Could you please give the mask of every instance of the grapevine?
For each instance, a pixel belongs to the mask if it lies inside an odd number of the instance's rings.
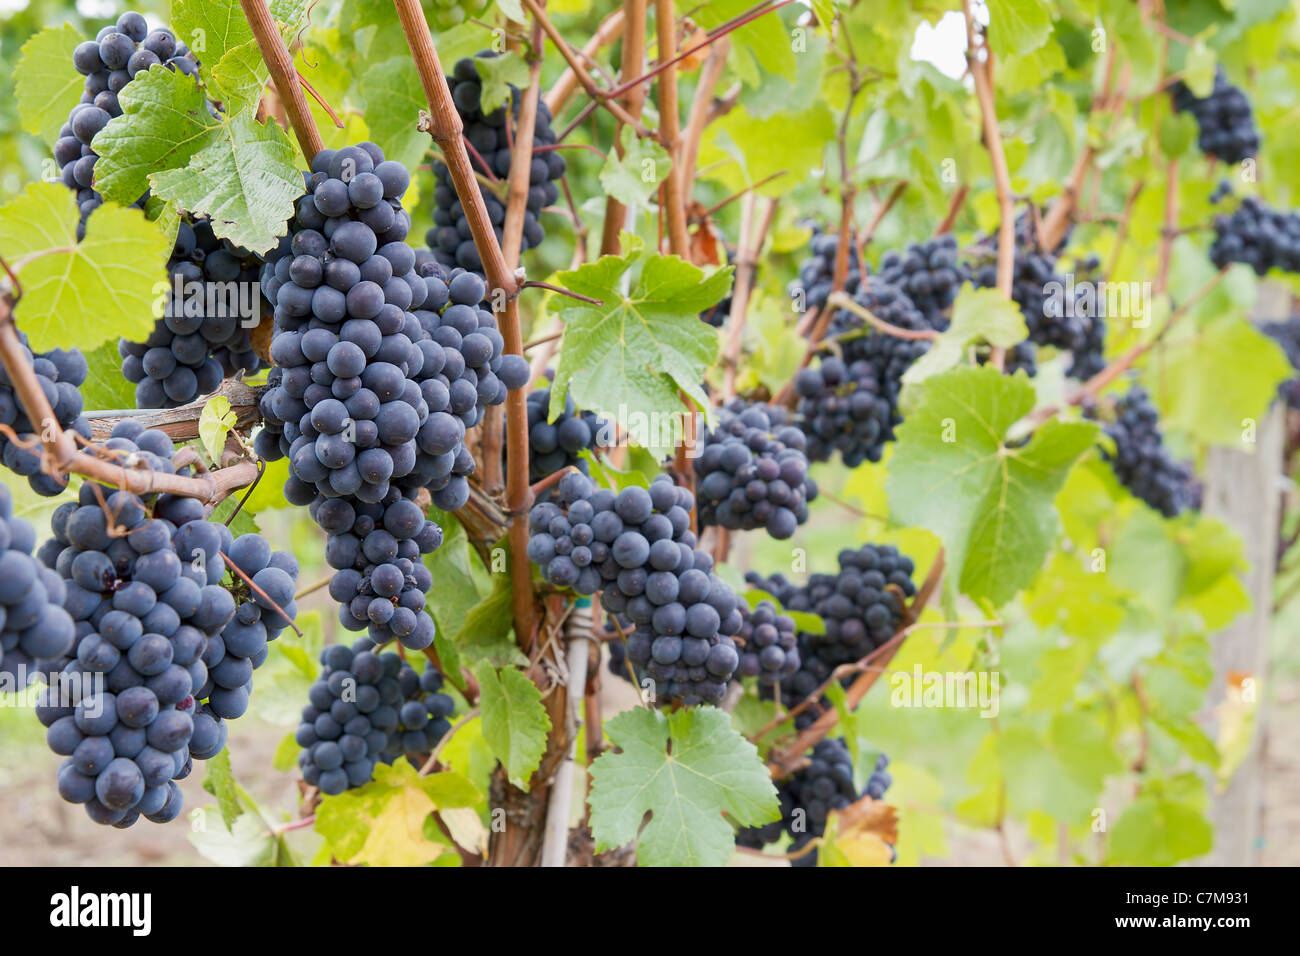
[[[482,3],[303,4],[278,0],[178,0],[157,10],[52,0],[5,18],[0,45],[12,82],[0,106],[0,661],[1,845],[38,864],[57,850],[47,816],[83,863],[156,841],[158,858],[343,867],[667,865],[909,866],[933,862],[1122,866],[1286,862],[1276,787],[1260,787],[1262,741],[1284,732],[1291,649],[1271,638],[1300,595],[1293,478],[1300,337],[1289,276],[1300,271],[1299,175],[1286,163],[1294,12],[1272,4],[976,4],[873,15],[869,4]],[[1267,675],[1270,707],[1252,696]]]

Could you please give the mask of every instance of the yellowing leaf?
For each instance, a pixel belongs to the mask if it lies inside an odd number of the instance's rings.
[[[146,339],[161,308],[166,281],[165,264],[172,246],[155,224],[148,221],[140,211],[106,203],[89,217],[85,240],[76,242],[78,215],[75,194],[60,183],[34,183],[0,209],[0,252],[12,266],[21,263],[17,271],[24,292],[15,312],[35,351],[73,344],[86,351],[111,338]]]
[[[227,437],[237,422],[237,417],[226,397],[218,395],[209,400],[202,409],[198,427],[200,440],[212,463],[219,466],[222,452]]]

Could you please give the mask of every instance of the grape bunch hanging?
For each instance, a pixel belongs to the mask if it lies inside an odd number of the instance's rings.
[[[262,296],[250,299],[246,291],[256,289],[264,260],[224,239],[217,239],[208,220],[181,221],[171,258],[168,263],[169,288],[165,314],[157,320],[149,337],[143,342],[118,341],[124,378],[136,384],[135,399],[138,408],[167,408],[184,404],[216,390],[224,378],[254,373],[263,366],[252,345],[252,332],[263,318]]]
[[[325,648],[320,657],[322,670],[310,689],[294,739],[301,748],[298,761],[305,784],[318,787],[324,795],[336,795],[370,782],[377,764],[390,764],[402,757],[412,759],[429,753],[450,729],[448,718],[454,708],[454,700],[442,691],[443,675],[431,665],[419,673],[396,653],[378,651],[375,643],[362,636],[349,647],[339,644]]]
[[[95,135],[122,113],[118,96],[138,73],[157,64],[197,77],[198,65],[188,48],[164,27],[150,32],[145,18],[135,11],[121,14],[116,23],[100,30],[95,40],[80,43],[73,52],[73,65],[86,78],[80,103],[73,107],[54,147],[54,155],[63,183],[76,192],[81,216],[77,238],[84,238],[86,219],[104,200],[93,188],[94,169],[98,158],[91,145]],[[147,192],[132,204],[143,209],[148,196]]]
[[[474,172],[491,180],[507,181],[513,160],[514,134],[523,95],[539,95],[533,90],[522,92],[510,86],[508,103],[486,112],[482,108],[483,82],[475,59],[493,59],[497,54],[485,50],[475,58],[459,59],[447,81],[462,122]],[[539,246],[545,235],[539,220],[542,209],[555,203],[560,193],[557,184],[566,171],[566,163],[559,150],[538,148],[557,145],[557,137],[550,124],[552,118],[544,100],[538,100],[534,136],[534,152],[528,168],[529,184],[522,231],[522,251]],[[446,163],[435,161],[433,167],[435,180],[433,225],[425,241],[442,265],[483,272],[483,263],[475,246],[464,207],[456,195]],[[480,181],[480,189],[497,241],[502,241],[506,210],[504,199]]]
[[[689,705],[719,702],[740,660],[734,637],[744,625],[736,594],[714,573],[712,556],[696,547],[696,537],[690,529],[690,513],[695,501],[688,490],[674,486],[667,474],[657,477],[648,489],[633,485],[618,492],[594,488],[588,477],[572,472],[559,481],[551,500],[534,505],[530,512],[528,554],[550,584],[588,596],[600,591],[603,609],[632,621],[633,629],[627,640],[627,655],[633,666],[656,681],[656,697]]]

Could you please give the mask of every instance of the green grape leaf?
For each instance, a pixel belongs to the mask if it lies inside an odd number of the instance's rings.
[[[219,866],[234,867],[263,866],[275,865],[276,855],[276,840],[263,821],[253,814],[242,814],[233,820],[229,828],[211,827],[192,828],[186,836],[201,856]],[[203,808],[206,817],[211,808]]]
[[[1160,121],[1157,135],[1161,152],[1165,155],[1171,157],[1183,156],[1197,143],[1198,127],[1195,117],[1190,111],[1166,114]]]
[[[1167,866],[1208,853],[1213,845],[1213,829],[1200,808],[1190,803],[1154,794],[1144,794],[1127,806],[1111,830],[1109,844],[1109,862],[1122,865]]]
[[[1048,420],[1022,447],[1012,447],[1006,438],[1007,430],[1030,411],[1034,403],[1033,389],[1022,376],[1008,377],[988,367],[953,370],[927,380],[920,402],[900,427],[886,486],[894,521],[924,527],[942,539],[953,578],[963,593],[1001,605],[1028,583],[1043,563],[1054,534],[1053,500],[1075,460],[1095,442],[1096,425]]]
[[[724,866],[734,847],[734,826],[756,826],[779,818],[776,790],[756,748],[733,728],[728,714],[715,708],[686,708],[670,714],[638,708],[620,713],[606,724],[606,733],[618,752],[606,752],[591,765],[590,820],[598,852],[617,848],[636,840],[638,864],[645,866]],[[642,830],[641,823],[647,811],[653,815]]]
[[[272,764],[274,769],[282,773],[294,772],[298,765],[297,761],[302,748],[297,742],[295,732],[290,731],[283,737],[274,754]]]
[[[433,862],[450,846],[444,842],[433,842],[424,823],[434,811],[475,805],[480,799],[477,790],[460,775],[448,772],[421,777],[405,760],[390,765],[377,764],[372,782],[339,795],[324,797],[317,810],[314,829],[325,838],[333,855],[342,862],[380,866],[419,866]]]
[[[512,86],[521,90],[527,89],[529,85],[529,69],[527,63],[514,52],[506,52],[496,57],[488,58],[476,58],[475,63],[480,78],[482,90],[479,109],[485,114],[490,113],[507,102],[510,96],[510,90]]]
[[[496,6],[501,13],[508,19],[518,23],[525,23],[529,20],[520,0],[497,0]]]
[[[962,289],[955,301],[950,325],[931,345],[930,349],[904,373],[903,383],[914,384],[957,365],[970,345],[979,341],[1006,349],[1024,340],[1028,334],[1022,312],[1014,302],[1005,298],[995,289],[975,289],[967,283]]]
[[[775,76],[793,79],[796,75],[796,59],[790,34],[778,16],[761,16],[730,33],[731,49],[728,62],[742,81],[749,86],[755,87]],[[749,11],[753,7],[749,0],[713,0],[697,7],[693,12],[694,21],[704,29],[711,30]]]
[[[736,192],[770,177],[777,177],[758,188],[758,194],[775,197],[787,194],[796,184],[806,181],[814,170],[823,164],[825,144],[835,137],[835,116],[823,100],[798,113],[781,111],[759,118],[742,109],[736,109],[708,128],[700,147],[698,167],[708,179],[720,181],[731,191]]]
[[[86,410],[128,410],[136,407],[135,386],[120,373],[122,360],[118,352],[117,339],[112,337],[93,349],[81,349],[88,363],[88,376],[80,388]]]
[[[1160,360],[1149,364],[1143,371],[1143,381],[1155,402],[1161,406],[1163,428],[1182,429],[1203,442],[1240,447],[1244,437],[1245,419],[1262,420],[1279,384],[1295,373],[1278,344],[1240,316],[1230,315],[1199,328],[1175,329],[1161,352]],[[1214,382],[1214,388],[1205,387],[1206,382]]]
[[[269,74],[256,40],[252,39],[228,50],[212,70],[212,79],[220,94],[225,113],[231,115],[257,106]]]
[[[86,238],[78,244],[76,237],[78,214],[75,194],[60,183],[34,183],[0,209],[0,252],[12,266],[28,258],[17,271],[24,292],[15,310],[35,352],[76,343],[81,349],[92,349],[107,340],[122,337],[141,342],[151,332],[166,285],[165,265],[171,248],[160,231],[139,211],[106,203],[88,219]]]
[[[310,0],[271,0],[269,8],[275,20],[281,24],[283,33],[292,33],[298,31],[311,4]]]
[[[474,670],[479,682],[483,737],[515,786],[527,790],[530,778],[538,766],[546,748],[546,737],[552,725],[541,699],[541,692],[522,671],[509,667],[498,671],[485,661]]]
[[[229,749],[225,748],[214,757],[205,762],[204,789],[216,798],[222,819],[229,831],[237,819],[244,813],[238,794],[238,786],[234,778]]]
[[[138,74],[118,97],[124,114],[110,122],[94,139],[93,146],[100,157],[95,166],[95,187],[107,198],[125,205],[136,201],[148,189],[150,173],[184,166],[196,152],[207,145],[221,121],[210,115],[203,92],[189,75],[157,65],[142,74]]]
[[[302,192],[302,175],[294,165],[296,152],[283,129],[272,120],[260,125],[251,112],[245,112],[222,124],[205,147],[193,155],[187,167],[153,173],[150,178],[155,191],[164,199],[171,199],[194,214],[211,217],[214,234],[254,252],[262,253],[274,247],[294,214],[294,203]]]
[[[424,557],[424,562],[438,584],[429,594],[427,607],[437,624],[439,633],[452,636],[481,598],[473,572],[474,557],[463,525],[448,513],[434,510],[428,515],[443,529],[443,543],[431,553]]]
[[[993,52],[1003,57],[1027,54],[1043,45],[1053,30],[1051,14],[1047,5],[1040,0],[987,0],[989,15],[988,42]]]
[[[237,0],[174,0],[171,17],[176,36],[187,45],[202,64],[217,64],[228,51],[253,39],[253,33]]]
[[[655,193],[672,168],[671,158],[658,142],[650,138],[640,139],[630,127],[624,126],[620,132],[620,142],[624,151],[622,156],[611,150],[599,174],[600,183],[606,194],[627,206],[642,206]]]
[[[70,23],[64,23],[56,27],[47,27],[29,38],[23,45],[14,76],[15,87],[14,94],[23,130],[42,139],[51,149],[54,145],[71,109],[79,103],[86,79],[74,67],[72,58],[75,47],[85,39]]]
[[[508,573],[493,574],[491,591],[471,607],[463,616],[453,641],[459,654],[472,661],[486,661],[498,666],[525,665],[527,660],[510,639],[512,628],[511,586]]]
[[[409,55],[393,58],[370,66],[359,79],[360,95],[373,107],[366,112],[370,136],[383,150],[386,157],[400,162],[412,169],[419,163],[432,144],[429,134],[416,128],[420,109],[428,109],[417,71]]]
[[[570,389],[577,406],[607,413],[628,424],[632,440],[646,448],[672,447],[676,435],[660,433],[679,425],[683,406],[679,391],[701,408],[708,404],[699,383],[718,354],[718,332],[699,320],[698,313],[720,301],[731,286],[731,268],[722,268],[707,276],[701,269],[674,256],[647,255],[638,239],[625,234],[622,256],[605,255],[597,261],[558,275],[557,281],[565,287],[603,302],[595,306],[570,298],[559,299],[565,324],[560,361],[551,390],[550,416],[560,414]],[[630,408],[650,422],[666,419],[672,424],[661,429],[627,420]]]
[[[1187,50],[1181,78],[1193,95],[1200,98],[1208,97],[1213,90],[1217,61],[1216,55],[1201,39],[1197,39]]]
[[[201,411],[198,428],[200,440],[212,463],[219,464],[226,439],[237,422],[237,416],[231,408],[229,400],[225,396],[217,395],[207,401]]]

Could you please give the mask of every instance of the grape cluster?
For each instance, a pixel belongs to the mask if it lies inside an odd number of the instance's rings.
[[[579,457],[581,452],[602,447],[610,442],[609,423],[591,411],[577,409],[571,395],[566,395],[565,410],[553,421],[548,421],[551,392],[549,388],[535,390],[529,393],[526,401],[530,450],[529,461],[530,482],[535,483],[569,466],[575,466],[584,474],[588,473],[587,462]]]
[[[84,238],[86,217],[103,203],[103,197],[93,189],[93,173],[98,157],[91,146],[94,136],[122,112],[117,95],[141,71],[159,64],[196,77],[198,66],[186,45],[177,41],[173,33],[166,29],[149,30],[144,17],[137,12],[125,12],[115,23],[100,30],[95,40],[82,42],[73,51],[73,62],[77,71],[86,77],[81,101],[73,107],[54,147],[54,157],[60,169],[62,181],[77,193],[81,217],[77,238]],[[143,208],[148,196],[147,192],[132,205]]]
[[[450,729],[448,718],[455,706],[451,697],[441,692],[444,676],[431,666],[419,673],[394,652],[378,652],[374,643],[363,636],[350,647],[332,644],[321,653],[322,671],[310,689],[295,738],[301,749],[298,762],[305,782],[327,795],[335,795],[370,782],[377,764],[429,753]]]
[[[738,846],[758,849],[778,839],[783,831],[793,839],[789,849],[794,867],[812,867],[817,865],[817,852],[798,852],[823,835],[831,812],[842,811],[864,796],[879,800],[893,780],[887,770],[888,758],[882,753],[861,795],[854,785],[852,760],[847,745],[840,738],[825,738],[814,746],[807,765],[779,784],[777,789],[783,819],[760,828],[750,828],[739,831],[736,840]]]
[[[1213,223],[1215,235],[1209,254],[1212,263],[1220,269],[1231,263],[1243,263],[1252,267],[1258,276],[1263,276],[1274,268],[1285,272],[1300,273],[1300,213],[1275,210],[1256,197],[1245,197],[1233,212],[1216,216]]]
[[[806,590],[812,609],[824,620],[825,634],[808,634],[810,650],[830,667],[857,661],[892,638],[903,618],[904,600],[916,594],[912,576],[914,564],[911,558],[898,552],[893,546],[866,544],[856,550],[844,549],[838,554],[839,574],[811,574]]]
[[[422,311],[447,305],[448,287],[418,274],[415,252],[404,243],[410,221],[399,200],[410,182],[406,169],[368,143],[318,154],[288,239],[263,268],[263,289],[276,310],[271,355],[276,364],[261,402],[268,428],[259,434],[259,453],[268,459],[289,456],[295,477],[327,497],[347,495],[374,502],[383,498],[391,484],[414,474],[420,446],[439,447],[438,455],[454,449],[467,422],[456,418],[473,412],[480,401],[473,377],[451,389],[470,363],[458,347],[455,359],[431,339],[424,323],[438,320],[438,313]],[[479,368],[495,351],[495,339],[486,335],[469,349]],[[476,332],[481,319],[472,305],[465,310]],[[491,379],[486,383],[495,399],[499,383]]]
[[[1071,349],[1071,363],[1066,372],[1067,376],[1084,382],[1106,368],[1105,351],[1107,326],[1106,296],[1101,293],[1101,263],[1099,257],[1091,255],[1076,264],[1075,313],[1084,322],[1084,332],[1082,338],[1074,342]],[[1091,303],[1086,301],[1085,295],[1088,289],[1094,290]]]
[[[1212,91],[1207,97],[1199,98],[1180,80],[1171,86],[1171,94],[1177,111],[1191,111],[1198,124],[1198,145],[1202,152],[1228,163],[1235,163],[1257,155],[1262,140],[1255,124],[1249,100],[1242,90],[1229,82],[1222,66],[1217,65]]]
[[[76,637],[75,624],[63,606],[67,589],[61,577],[33,557],[36,534],[31,524],[13,514],[13,501],[9,489],[0,484],[0,619],[0,673],[24,686],[38,673],[47,673],[71,651]]]
[[[1064,289],[1066,278],[1057,271],[1057,255],[1039,248],[1031,217],[1021,216],[1016,222],[1014,262],[1011,297],[1021,311],[1028,331],[1028,339],[1039,345],[1067,349],[1084,340],[1087,329],[1078,318],[1057,314],[1068,310],[1051,308],[1048,284],[1057,283]],[[1000,237],[995,233],[982,241],[977,249],[971,275],[974,286],[994,289],[997,284],[997,256]]]
[[[744,622],[736,640],[742,647],[737,675],[743,677],[757,677],[760,683],[775,685],[799,671],[801,663],[794,621],[788,616],[780,613],[771,601],[760,601],[751,611],[743,600],[738,603]]]
[[[828,461],[837,450],[846,465],[853,468],[865,461],[879,462],[885,444],[894,439],[894,427],[902,421],[897,408],[903,373],[929,348],[926,341],[904,339],[872,329],[863,329],[862,319],[843,309],[833,317],[829,333],[840,338],[838,356],[829,349],[821,350],[817,364],[801,370],[795,381],[798,422],[807,439],[807,457],[813,461]],[[918,330],[929,328],[923,316],[901,290],[874,279],[863,282],[853,299],[878,318],[903,329]]]
[[[792,297],[801,295],[803,309],[821,308],[825,305],[832,291],[835,262],[839,245],[839,231],[823,231],[817,224],[812,224],[813,235],[810,241],[811,256],[800,264],[797,279],[791,283],[789,290]],[[863,277],[857,255],[850,248],[844,290],[850,297],[856,294]]]
[[[1175,461],[1163,444],[1163,438],[1158,422],[1158,410],[1142,387],[1134,385],[1115,404],[1115,421],[1104,424],[1104,431],[1115,444],[1114,454],[1103,447],[1103,455],[1110,463],[1119,481],[1135,496],[1166,517],[1173,517],[1189,509],[1200,509],[1202,489],[1190,464]],[[1097,409],[1084,409],[1088,417],[1097,418]]]
[[[142,343],[118,340],[124,378],[136,385],[136,405],[140,408],[165,408],[184,404],[217,389],[225,376],[252,374],[263,366],[251,343],[251,329],[234,306],[241,303],[239,291],[232,297],[208,295],[220,282],[227,289],[255,289],[262,263],[262,258],[215,236],[208,219],[181,222],[168,270],[170,286],[165,315],[157,321],[149,337]],[[250,304],[257,312],[249,319],[254,327],[262,316],[260,297]],[[203,306],[198,308],[195,297],[202,295]]]
[[[1281,346],[1294,369],[1300,371],[1300,314],[1294,314],[1289,319],[1262,325],[1261,330],[1276,341]],[[1289,408],[1300,409],[1300,375],[1294,375],[1279,385],[1278,394]]]
[[[534,505],[529,516],[531,536],[527,553],[549,583],[589,595],[601,591],[602,607],[613,615],[625,615],[634,627],[627,639],[627,655],[638,671],[657,681],[657,697],[689,705],[719,702],[740,660],[734,639],[744,625],[736,594],[712,572],[712,557],[695,548],[696,538],[690,528],[691,492],[675,486],[667,475],[658,476],[648,489],[634,485],[617,492],[594,488],[589,478],[573,472],[559,481],[552,500]]]
[[[32,353],[25,333],[18,333],[24,358],[34,371],[40,388],[49,402],[55,419],[61,428],[73,430],[88,441],[92,435],[90,423],[83,415],[83,399],[79,390],[88,376],[88,363],[80,351],[56,349],[45,353]],[[45,424],[30,421],[14,390],[6,371],[0,366],[0,423],[15,433],[17,440],[11,440],[7,433],[0,432],[0,460],[9,470],[27,478],[31,489],[48,498],[60,494],[67,486],[66,478],[50,476],[41,470],[42,453],[41,436]]]
[[[464,127],[463,135],[470,148],[471,164],[476,172],[490,178],[507,179],[513,157],[513,122],[517,121],[522,94],[517,88],[510,87],[510,113],[503,105],[485,114],[481,107],[482,84],[474,58],[459,59],[447,81]],[[433,224],[425,239],[440,263],[481,272],[484,266],[473,242],[468,220],[454,189],[448,167],[441,160],[433,163],[435,182]],[[566,162],[558,150],[535,151],[529,169],[529,185],[522,234],[523,251],[540,245],[545,233],[538,219],[542,209],[555,203],[559,195],[557,182],[566,172]],[[484,185],[479,187],[498,242],[502,239],[507,205]],[[539,146],[554,146],[559,140],[550,125],[552,117],[544,100],[538,103],[533,142]],[[486,50],[477,56],[490,59],[498,54]],[[539,95],[531,89],[526,95]]]
[[[766,683],[760,683],[760,698],[767,700],[774,699],[778,690],[783,707],[791,709],[800,704],[830,677],[830,668],[817,657],[810,643],[810,634],[801,631],[796,634],[796,649],[800,663],[794,671],[781,677],[778,688]],[[783,610],[815,614],[815,608],[806,586],[790,581],[781,572],[766,577],[752,570],[745,574],[746,583],[775,597]],[[821,713],[820,706],[815,706],[796,716],[796,728],[803,729]],[[823,697],[820,705],[829,706]]]
[[[439,508],[452,511],[466,504],[474,461],[463,442],[466,430],[480,421],[487,405],[503,403],[508,389],[527,382],[527,364],[520,356],[504,356],[504,343],[492,313],[481,307],[487,291],[482,277],[420,257],[404,241],[410,224],[400,200],[409,184],[409,173],[371,143],[317,154],[289,236],[264,269],[264,288],[276,311],[271,356],[275,364],[260,402],[266,426],[254,441],[259,454],[268,459],[288,456],[291,474],[284,491],[291,504],[306,505],[329,537],[325,556],[337,573],[330,585],[346,629],[365,630],[378,645],[396,639],[414,651],[431,645],[435,627],[423,604],[431,581],[419,558],[440,546],[443,534],[414,501],[426,488]]]
[[[233,679],[218,679],[220,667],[208,669],[209,651],[237,612],[232,593],[219,585],[225,566],[216,560],[197,560],[189,549],[229,544],[229,530],[205,521],[203,505],[195,499],[163,495],[145,497],[86,481],[77,500],[58,507],[51,520],[54,540],[42,547],[39,557],[59,574],[65,585],[64,607],[75,623],[75,651],[37,707],[52,751],[67,758],[58,773],[58,789],[64,800],[85,805],[91,820],[124,829],[142,816],[156,823],[174,819],[182,809],[181,793],[173,781],[189,774],[192,758],[204,759],[220,752],[227,734],[224,720],[244,712],[248,689],[226,687]],[[168,435],[128,420],[118,425],[100,450],[157,472],[171,473],[174,447]]]
[[[807,503],[816,497],[817,489],[808,474],[808,459],[804,452],[806,441],[802,431],[789,423],[785,410],[777,406],[747,403],[737,398],[718,411],[718,426],[701,434],[701,451],[693,463],[697,477],[697,497],[701,524],[715,525],[734,530],[764,529],[776,539],[788,539],[807,518]]]
[[[210,638],[201,659],[208,669],[208,680],[194,695],[216,719],[232,720],[244,714],[252,691],[252,673],[267,659],[269,642],[276,640],[298,614],[294,596],[300,567],[291,553],[273,550],[260,534],[250,533],[233,538],[224,525],[208,522],[191,522],[177,531],[175,538],[178,554],[191,563],[201,555],[208,564],[208,580],[221,583],[226,558],[248,577],[252,586],[232,571],[229,589],[236,603],[235,614],[218,636]],[[208,759],[220,750],[198,751],[192,743],[191,754],[198,759]]]
[[[1035,377],[1038,371],[1037,358],[1037,346],[1031,341],[1026,340],[1006,349],[1004,357],[1004,374],[1011,375],[1022,371],[1029,377]],[[991,356],[991,348],[985,345],[977,347],[976,358],[977,364],[982,366],[987,364]]]
[[[965,264],[959,261],[956,239],[950,232],[909,246],[904,252],[889,252],[882,259],[878,273],[880,280],[903,291],[921,312],[930,327],[940,330],[947,328],[949,312],[963,283],[970,280],[969,270]]]
[[[342,498],[317,498],[310,508],[311,515],[327,533],[326,561],[335,571],[329,585],[329,594],[340,604],[339,620],[350,631],[366,630],[375,644],[384,644],[396,638],[408,649],[421,650],[433,644],[434,622],[424,608],[433,577],[419,557],[437,550],[443,539],[442,528],[425,517],[419,506],[395,487],[382,502],[369,503]]]

